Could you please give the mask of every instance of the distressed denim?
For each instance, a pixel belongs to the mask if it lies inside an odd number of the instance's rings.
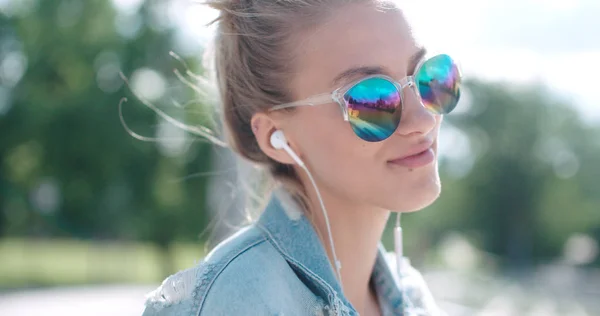
[[[143,316],[259,315],[360,315],[343,294],[325,250],[313,226],[283,189],[279,189],[274,194],[265,210],[256,222],[242,229],[216,246],[197,266],[177,273],[165,279],[159,288],[148,294]],[[385,250],[383,245],[379,242],[377,257],[370,281],[376,292],[383,315],[441,315],[420,275],[405,259],[402,278],[395,273],[395,256]]]

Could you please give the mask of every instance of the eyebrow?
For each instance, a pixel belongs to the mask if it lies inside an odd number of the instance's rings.
[[[365,76],[377,74],[387,74],[389,73],[384,67],[380,66],[360,66],[358,67],[354,67],[347,70],[338,75],[332,82],[334,86],[338,85],[346,80],[360,76]],[[421,59],[425,56],[427,52],[426,48],[422,47],[414,54],[413,54],[409,60],[409,70],[414,71],[417,65]]]

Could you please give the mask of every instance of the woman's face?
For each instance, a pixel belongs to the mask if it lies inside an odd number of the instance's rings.
[[[428,112],[411,88],[404,88],[402,117],[398,128],[389,138],[379,142],[368,142],[361,139],[354,133],[349,123],[343,119],[342,112],[336,103],[324,105],[298,107],[295,112],[284,119],[281,127],[294,148],[300,155],[319,184],[319,188],[354,205],[374,206],[394,211],[412,211],[420,209],[432,203],[440,194],[440,184],[437,165],[437,142],[441,117]],[[360,71],[336,84],[332,82],[348,70],[367,67],[398,80],[413,74],[416,64],[422,56],[422,47],[418,47],[400,10],[380,10],[373,4],[352,4],[341,8],[335,12],[321,25],[301,36],[293,50],[298,57],[294,60],[296,68],[291,88],[295,100],[300,100],[314,95],[332,91],[349,82],[371,74]],[[403,159],[429,148],[429,152]]]

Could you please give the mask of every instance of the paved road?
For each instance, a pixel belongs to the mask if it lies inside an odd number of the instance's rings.
[[[143,311],[144,295],[152,290],[157,286],[95,286],[93,287],[79,287],[33,290],[0,294],[0,315],[5,316],[95,316],[108,316],[140,316]]]
[[[584,294],[574,295],[575,291],[570,287],[560,286],[549,287],[552,291],[545,293],[538,288],[518,286],[513,282],[507,284],[487,280],[475,282],[453,277],[446,273],[437,274],[430,273],[426,279],[443,310],[450,316],[511,316],[530,315],[557,316],[561,315],[578,316],[600,315],[600,304],[597,299],[599,282],[591,281]],[[27,290],[0,294],[0,316],[114,316],[141,316],[146,294],[155,289],[157,285],[144,286],[113,285],[109,286],[65,287],[34,290]],[[576,282],[577,288],[584,288],[585,282]],[[560,290],[571,292],[571,296],[556,292]],[[473,306],[465,306],[458,302],[471,302]]]

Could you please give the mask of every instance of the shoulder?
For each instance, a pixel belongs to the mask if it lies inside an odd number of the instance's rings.
[[[191,315],[227,315],[244,314],[256,312],[261,314],[272,309],[277,297],[277,304],[286,299],[281,291],[296,287],[299,280],[284,258],[279,252],[266,238],[256,226],[250,225],[217,245],[197,266],[177,273],[166,278],[161,286],[147,296],[146,305],[144,316]]]

